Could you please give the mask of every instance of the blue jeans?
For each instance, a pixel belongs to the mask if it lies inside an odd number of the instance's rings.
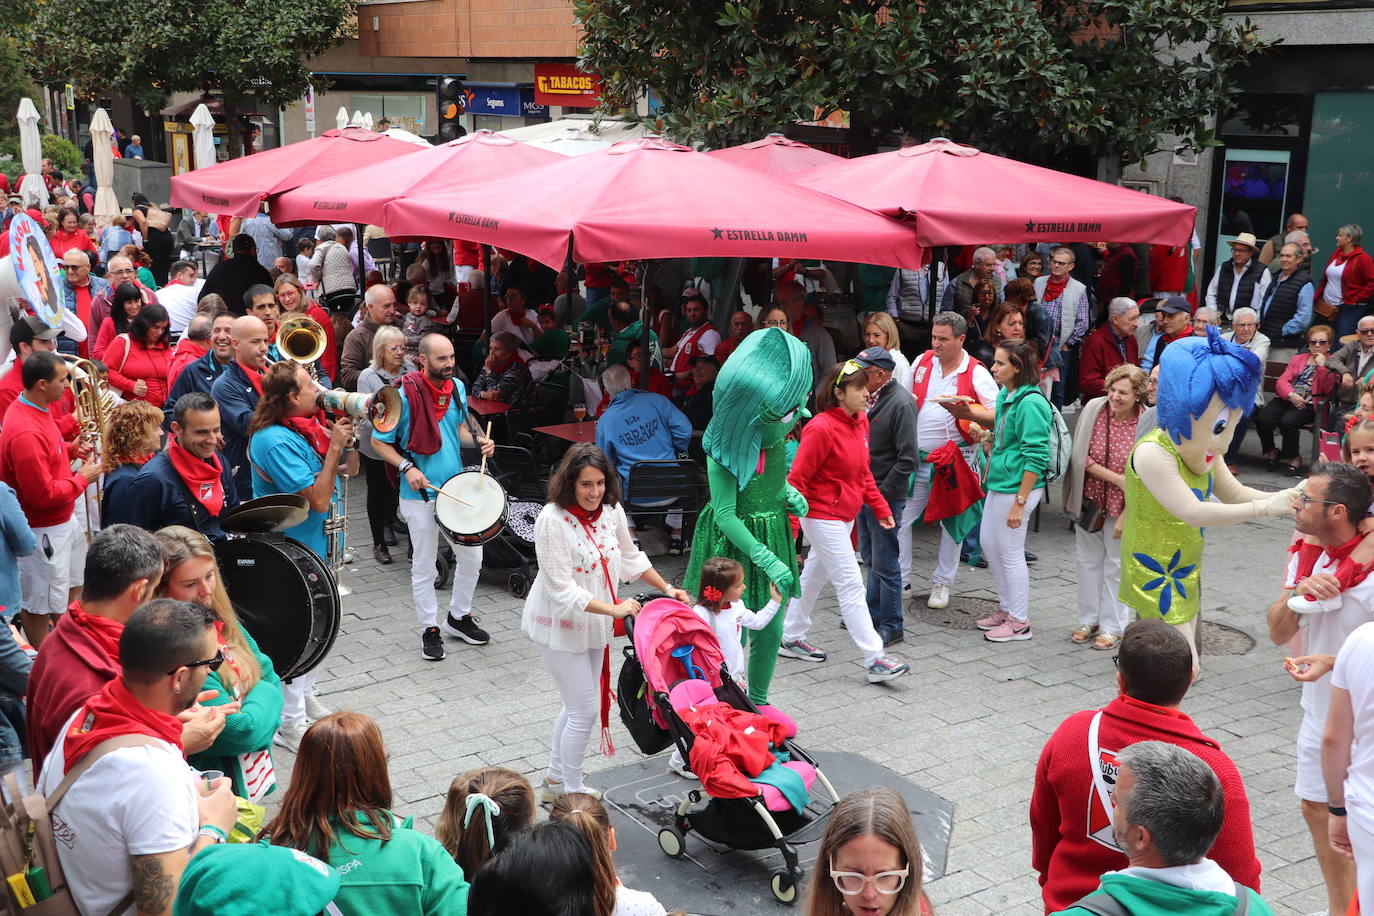
[[[1358,304],[1343,304],[1339,306],[1336,322],[1335,334],[1338,339],[1343,336],[1356,333],[1359,320],[1367,313],[1365,306]]]
[[[895,632],[900,633],[903,629],[901,577],[900,573],[897,528],[885,529],[880,526],[872,509],[865,505],[861,510],[858,518],[859,544],[861,553],[869,568],[866,591],[869,613],[875,629],[882,636]],[[902,507],[900,503],[894,506],[889,504],[890,514],[896,519],[900,519]]]

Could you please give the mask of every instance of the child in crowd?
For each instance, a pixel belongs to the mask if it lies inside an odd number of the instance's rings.
[[[418,344],[423,335],[433,330],[438,330],[435,322],[432,318],[429,291],[422,285],[417,284],[410,289],[407,295],[408,312],[404,317],[401,329],[406,339],[405,351],[407,358],[418,365]]]
[[[549,819],[553,822],[562,822],[577,828],[586,838],[591,849],[593,863],[595,911],[599,914],[610,914],[614,916],[666,916],[665,908],[649,893],[623,887],[616,874],[612,854],[616,848],[616,836],[606,811],[601,802],[589,794],[575,792],[559,795],[550,812]]]
[[[505,849],[513,838],[533,825],[535,817],[534,792],[527,780],[514,771],[499,767],[484,767],[458,775],[449,788],[444,808],[436,825],[435,836],[467,875],[474,875],[489,858]]]
[[[742,638],[742,629],[760,630],[767,626],[779,609],[781,597],[776,587],[770,582],[771,600],[758,612],[751,611],[740,602],[745,587],[743,566],[730,558],[712,557],[706,560],[703,566],[697,603],[692,610],[710,625],[715,634],[726,661],[726,667],[732,678],[743,688],[748,687],[744,680],[747,664]]]

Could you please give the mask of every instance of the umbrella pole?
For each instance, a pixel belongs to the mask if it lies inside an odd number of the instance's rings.
[[[361,293],[366,294],[366,287],[365,248],[363,238],[365,226],[362,224],[354,224],[355,236],[355,242],[358,247],[357,276]]]
[[[579,285],[575,274],[576,266],[573,251],[573,236],[570,232],[565,260],[564,269],[567,280],[565,285],[567,298],[565,311],[567,323],[571,326],[577,316],[573,315],[575,297],[579,294]]]
[[[485,334],[490,335],[490,329],[493,316],[490,292],[491,288],[490,276],[491,270],[491,256],[492,248],[484,243],[481,247],[482,262],[485,268],[482,289],[482,297],[484,313],[483,325]]]
[[[653,260],[647,260],[641,282],[641,358],[643,369],[641,374],[639,387],[645,390],[649,390],[649,376],[653,366],[650,348],[650,331],[649,308],[647,292],[653,264]]]

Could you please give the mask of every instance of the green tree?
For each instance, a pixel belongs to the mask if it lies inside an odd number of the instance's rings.
[[[1073,147],[1134,162],[1157,150],[1161,135],[1171,134],[1196,147],[1215,143],[1205,120],[1235,96],[1234,68],[1275,43],[1259,39],[1251,22],[1231,20],[1220,0],[742,0],[719,3],[680,3],[667,0],[574,0],[578,19],[585,32],[580,63],[604,79],[603,111],[626,105],[650,88],[663,100],[665,127],[677,138],[719,146],[756,139],[787,124],[839,109],[849,112],[858,153],[870,151],[880,137],[907,130],[920,137],[943,135],[998,153],[1035,161]]]
[[[249,94],[266,106],[286,105],[299,98],[311,80],[305,61],[329,48],[356,17],[356,0],[273,0],[267,3],[245,3],[240,0],[141,0],[137,3],[112,5],[106,0],[2,0],[0,18],[25,50],[31,72],[46,83],[72,82],[79,93],[126,95],[147,110],[157,111],[172,92],[217,88],[224,99],[232,151],[239,148],[237,111]]]

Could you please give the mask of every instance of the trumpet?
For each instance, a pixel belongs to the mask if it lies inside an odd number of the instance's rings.
[[[71,384],[76,406],[75,414],[82,436],[91,446],[95,455],[103,455],[103,438],[110,412],[116,405],[116,397],[102,377],[96,365],[89,360],[65,354],[61,357],[68,362],[71,368]],[[94,534],[89,508],[86,514],[87,540]],[[96,503],[98,507],[103,497],[102,483],[96,480]]]
[[[304,315],[295,315],[278,324],[277,337],[278,349],[285,357],[304,364],[312,364],[322,356],[328,344],[328,338],[322,326],[316,320]]]

